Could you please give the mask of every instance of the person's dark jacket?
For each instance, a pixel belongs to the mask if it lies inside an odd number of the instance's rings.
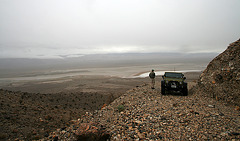
[[[155,74],[156,73],[152,72],[150,73],[149,74],[150,79],[151,78],[155,78]]]

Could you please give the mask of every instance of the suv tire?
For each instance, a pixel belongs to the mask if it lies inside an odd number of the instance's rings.
[[[161,94],[164,95],[166,94],[164,83],[164,81],[161,81]]]
[[[184,86],[182,92],[184,96],[187,96],[188,94],[187,83],[184,83]]]

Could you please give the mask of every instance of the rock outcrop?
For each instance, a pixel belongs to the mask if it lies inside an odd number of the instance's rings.
[[[198,85],[198,89],[201,89],[204,95],[229,102],[238,105],[240,105],[240,96],[239,98],[240,90],[240,38],[239,40],[235,42],[230,44],[227,49],[216,57],[209,63],[207,67],[201,75],[200,78]]]

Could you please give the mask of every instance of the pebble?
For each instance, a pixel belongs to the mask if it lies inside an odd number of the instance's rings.
[[[208,107],[213,108],[215,108],[215,105],[208,105]]]

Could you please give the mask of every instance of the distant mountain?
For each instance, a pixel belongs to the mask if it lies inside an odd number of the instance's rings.
[[[68,57],[64,56],[64,58],[60,59],[37,59],[15,58],[4,58],[0,59],[0,77],[4,75],[10,74],[15,75],[13,74],[24,72],[26,73],[32,71],[53,70],[76,69],[107,67],[113,67],[132,66],[151,65],[160,64],[183,63],[193,63],[197,64],[199,63],[203,63],[207,64],[211,60],[218,54],[216,53],[196,53],[192,54],[186,53],[126,53],[124,54],[101,54],[83,55],[79,57]]]

